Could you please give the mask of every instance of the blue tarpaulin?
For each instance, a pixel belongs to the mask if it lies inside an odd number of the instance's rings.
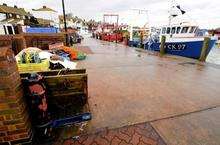
[[[58,29],[53,27],[29,27],[31,28],[26,28],[26,33],[57,33],[58,31]]]

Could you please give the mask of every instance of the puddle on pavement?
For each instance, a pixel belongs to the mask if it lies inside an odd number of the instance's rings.
[[[214,64],[220,65],[220,48],[219,48],[216,46],[217,47],[213,48],[207,58],[207,62]]]

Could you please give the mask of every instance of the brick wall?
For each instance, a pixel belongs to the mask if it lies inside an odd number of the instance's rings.
[[[0,49],[0,144],[17,144],[21,143],[28,142],[31,140],[32,136],[31,125],[30,126],[29,116],[27,111],[27,107],[23,96],[23,91],[20,77],[16,64],[13,52],[10,48],[4,47]]]
[[[22,49],[26,48],[26,43],[24,37],[21,35],[0,35],[0,47],[9,47],[13,50],[15,54],[19,53]]]
[[[23,36],[25,39],[27,47],[37,47],[44,50],[48,50],[49,49],[49,45],[56,43],[61,43],[65,42],[65,38],[63,33],[47,34],[29,34],[25,33],[27,34],[23,34]]]
[[[37,47],[41,49],[49,49],[49,45],[57,43],[61,43],[65,42],[65,37],[64,33],[46,34],[33,34],[21,33],[23,34],[13,35],[0,35],[0,47],[4,47],[6,46],[12,48],[12,49],[16,55],[18,53],[23,49],[24,49],[28,47]]]
[[[0,35],[0,47],[7,46],[11,46],[12,42],[12,36],[8,35]]]

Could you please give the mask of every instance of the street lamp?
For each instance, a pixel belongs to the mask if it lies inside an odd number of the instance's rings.
[[[65,7],[64,0],[62,0],[63,16],[64,20],[65,36],[66,43],[67,47],[69,44],[68,40],[67,27],[66,20]]]

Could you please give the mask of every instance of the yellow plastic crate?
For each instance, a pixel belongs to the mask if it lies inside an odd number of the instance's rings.
[[[30,63],[24,64],[20,63],[16,64],[18,65],[18,69],[20,73],[24,73],[35,72],[44,71],[48,71],[49,69],[49,61],[47,60],[42,60],[42,62],[40,63]]]

